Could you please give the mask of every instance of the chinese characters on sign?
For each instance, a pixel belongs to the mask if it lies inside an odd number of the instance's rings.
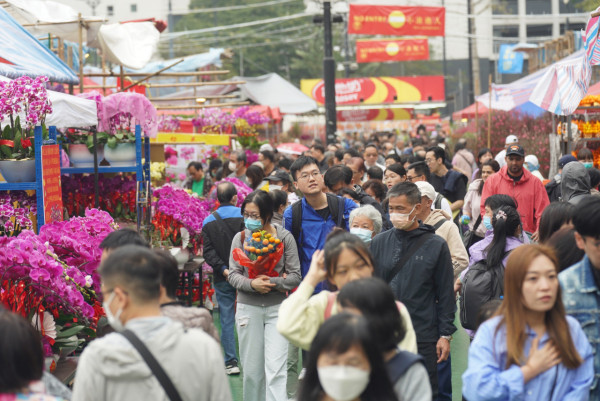
[[[444,36],[445,32],[445,8],[441,7],[422,7],[388,6],[362,5],[350,4],[350,11],[349,25],[348,29],[350,34],[385,35],[411,35],[434,36]]]
[[[63,209],[61,185],[60,160],[59,145],[44,145],[42,148],[42,166],[43,188],[43,199],[45,219],[45,223],[50,223],[56,221],[62,221],[63,217]]]
[[[429,60],[429,54],[428,39],[424,38],[409,39],[385,40],[360,40],[356,42],[356,55],[358,63],[378,62],[399,61],[424,60]]]

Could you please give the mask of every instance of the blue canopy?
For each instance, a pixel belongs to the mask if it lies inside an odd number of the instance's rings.
[[[44,75],[54,82],[73,84],[80,83],[76,74],[50,50],[44,46],[18,23],[0,6],[0,75],[15,79],[21,76],[26,76],[35,77]]]

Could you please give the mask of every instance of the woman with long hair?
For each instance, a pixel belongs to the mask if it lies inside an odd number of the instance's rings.
[[[540,245],[525,245],[518,248],[509,256],[504,277],[504,298],[496,316],[481,325],[469,350],[468,368],[463,375],[463,396],[470,401],[531,399],[552,401],[565,400],[587,400],[594,375],[593,353],[586,336],[576,319],[566,315],[558,279],[558,262],[551,248]]]
[[[464,200],[463,211],[463,215],[461,218],[461,224],[467,224],[470,231],[475,230],[474,234],[481,238],[485,236],[486,229],[479,218],[480,214],[480,208],[482,192],[484,184],[488,177],[500,170],[499,164],[493,159],[484,162],[481,168],[481,178],[476,179],[470,184]]]
[[[343,313],[333,317],[323,324],[314,339],[308,358],[305,377],[298,392],[298,401],[398,401],[388,376],[382,355],[367,322],[363,317],[347,313]]]
[[[472,180],[474,180],[478,178],[481,178],[481,168],[484,163],[495,158],[492,152],[489,148],[481,148],[478,153],[477,158],[477,162],[478,168],[474,171],[472,176]]]
[[[340,230],[334,230],[326,239],[324,249],[315,252],[308,272],[294,293],[289,296],[281,305],[279,312],[278,331],[293,344],[306,350],[310,349],[317,332],[326,319],[339,312],[336,300],[338,293],[337,289],[341,289],[348,283],[358,279],[372,277],[374,272],[374,263],[367,244],[356,235]],[[406,334],[399,344],[401,349],[417,353],[416,337],[408,311],[401,303],[400,312]],[[316,285],[325,280],[329,283],[332,291],[325,290],[313,295]]]
[[[552,202],[544,210],[541,217],[538,231],[539,233],[539,242],[543,244],[546,243],[555,232],[564,227],[568,227],[572,228],[572,221],[575,210],[575,206],[567,202]]]
[[[244,401],[274,401],[287,400],[286,386],[287,374],[286,368],[288,349],[288,342],[279,333],[276,328],[280,303],[286,298],[286,293],[296,287],[301,281],[300,266],[296,242],[291,233],[281,226],[271,223],[274,211],[273,201],[267,192],[259,190],[248,195],[240,208],[244,218],[245,230],[238,234],[233,238],[229,263],[229,273],[227,280],[237,291],[236,325],[239,341],[239,348],[242,366],[244,370],[243,381]],[[283,246],[283,254],[273,253],[267,256],[273,258],[279,257],[275,264],[271,274],[261,273],[252,278],[247,263],[235,257],[236,248],[243,250],[246,245],[246,239],[251,239],[254,232],[264,232],[279,240]]]

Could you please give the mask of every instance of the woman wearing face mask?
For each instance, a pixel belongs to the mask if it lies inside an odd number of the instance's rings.
[[[521,221],[517,209],[511,206],[502,206],[492,211],[492,222],[493,234],[490,241],[486,241],[489,236],[475,244],[470,249],[471,254],[469,266],[455,282],[455,291],[460,290],[465,275],[469,268],[485,258],[487,266],[505,266],[510,252],[524,244],[521,239],[522,229]]]
[[[397,399],[387,374],[382,355],[378,347],[367,322],[363,317],[345,313],[333,317],[322,325],[314,341],[307,361],[306,374],[299,390],[298,401],[396,401]]]
[[[404,336],[405,332],[394,295],[389,285],[379,278],[367,278],[349,282],[340,292],[337,300],[339,306],[343,312],[356,313],[366,318],[386,363],[388,373],[398,399],[402,401],[431,401],[432,393],[427,371],[421,356],[398,349],[398,344]]]
[[[552,249],[539,245],[526,245],[515,250],[508,259],[504,279],[504,298],[496,316],[481,325],[469,350],[468,368],[463,377],[463,395],[470,401],[531,399],[557,401],[562,400],[587,400],[594,375],[592,350],[586,336],[576,319],[566,315],[557,274],[557,261]]]
[[[484,184],[488,177],[500,170],[499,164],[493,159],[484,162],[481,168],[481,179],[476,179],[470,184],[464,200],[463,214],[460,220],[461,224],[467,224],[470,231],[476,229],[475,233],[479,238],[483,238],[485,235],[486,229],[481,220],[477,223],[478,218],[480,215],[480,208],[482,192]]]
[[[338,310],[336,300],[338,292],[323,291],[313,296],[313,292],[317,284],[325,280],[338,289],[343,288],[347,283],[362,278],[372,277],[374,270],[373,260],[369,250],[364,242],[356,236],[342,230],[335,230],[328,236],[323,250],[315,252],[308,272],[296,291],[283,302],[280,308],[280,316],[277,327],[280,333],[286,337],[291,343],[306,350],[310,349],[312,341],[323,322],[331,316],[337,314]],[[415,353],[417,352],[416,337],[408,311],[401,303],[400,312],[404,326],[406,330],[406,335],[399,345],[401,349]]]
[[[280,240],[284,248],[284,254],[274,268],[279,277],[269,277],[262,275],[250,280],[248,269],[242,266],[231,256],[229,261],[230,271],[228,278],[229,283],[238,290],[236,321],[242,367],[244,371],[243,384],[244,401],[258,401],[262,400],[273,401],[287,400],[286,387],[287,373],[286,369],[288,344],[276,329],[279,307],[286,296],[286,292],[296,287],[300,282],[300,265],[296,243],[292,235],[281,226],[271,223],[274,208],[272,199],[266,191],[258,190],[248,195],[241,206],[246,229],[234,237],[231,249],[243,249],[244,238],[251,238],[253,232],[263,230]]]
[[[350,233],[359,237],[365,244],[369,244],[374,236],[381,232],[383,221],[380,213],[371,205],[365,205],[355,209],[350,214],[349,219]]]

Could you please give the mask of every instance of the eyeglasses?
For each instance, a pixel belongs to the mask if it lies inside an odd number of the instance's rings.
[[[320,171],[316,170],[310,173],[304,173],[299,176],[298,179],[303,180],[307,180],[311,177],[316,180],[321,174]]]
[[[255,214],[243,213],[243,217],[244,219],[248,219],[261,220],[260,215]]]
[[[429,164],[433,162],[435,160],[433,159],[425,159],[426,164]]]
[[[422,176],[421,175],[412,177],[412,176],[407,175],[406,177],[407,181],[412,182],[414,182],[412,181],[418,178]]]

